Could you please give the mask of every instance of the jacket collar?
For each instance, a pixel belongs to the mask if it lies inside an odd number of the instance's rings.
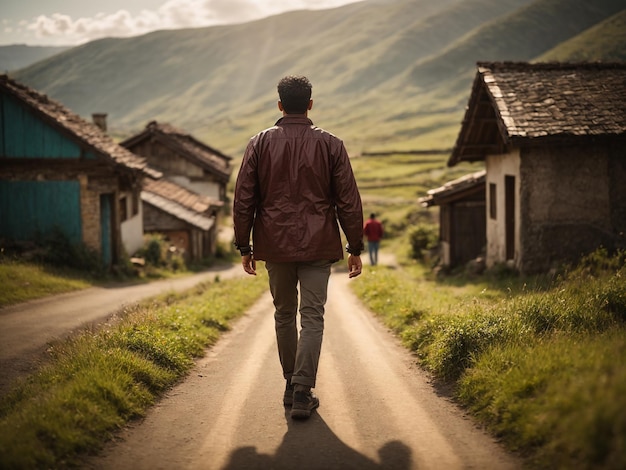
[[[313,125],[313,122],[309,118],[304,115],[289,115],[289,114],[280,118],[274,125],[296,124]]]

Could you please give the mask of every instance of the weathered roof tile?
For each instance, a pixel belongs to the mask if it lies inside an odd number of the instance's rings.
[[[155,180],[151,179],[146,179],[143,186],[144,191],[150,192],[171,200],[181,205],[190,210],[200,213],[207,212],[210,208],[221,207],[224,203],[206,196],[196,193],[168,180],[164,179]]]
[[[479,62],[477,72],[464,121],[448,164],[452,165],[461,160],[483,160],[487,148],[511,144],[528,145],[539,139],[558,139],[562,141],[601,136],[610,138],[626,136],[626,63],[549,63]],[[499,142],[495,142],[488,126],[498,127]]]
[[[442,186],[428,191],[427,196],[419,198],[418,201],[422,206],[427,207],[440,204],[440,201],[465,192],[469,189],[485,184],[486,170],[479,170],[479,171],[469,174],[464,175],[456,179],[447,182]]]
[[[170,199],[161,196],[157,194],[145,191],[142,191],[141,196],[142,201],[153,206],[166,213],[176,218],[184,221],[202,230],[209,230],[215,223],[215,219],[205,214],[198,213],[183,206]]]
[[[575,64],[548,63],[538,64],[515,63],[478,63],[478,69],[500,113],[507,110],[513,121],[507,128],[509,138],[520,136],[531,139],[535,136],[554,135],[561,133],[581,136],[588,135],[611,134],[617,135],[626,133],[626,64],[579,63]]]
[[[229,180],[232,170],[229,162],[232,158],[198,140],[188,133],[167,123],[159,123],[156,121],[150,121],[142,132],[125,140],[120,144],[128,148],[131,148],[138,143],[146,139],[159,139],[163,144],[174,148],[188,159],[195,162],[206,169],[212,172],[225,181]]]
[[[15,81],[6,75],[0,75],[0,87],[21,101],[25,103],[47,120],[53,125],[58,126],[102,156],[109,159],[116,164],[131,169],[141,171],[153,177],[161,177],[160,172],[150,168],[145,159],[132,153],[117,143],[97,126],[74,113],[58,102],[51,99],[46,95]]]

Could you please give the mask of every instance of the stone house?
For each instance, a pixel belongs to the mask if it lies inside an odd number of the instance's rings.
[[[609,249],[626,247],[626,63],[479,63],[465,116],[448,164],[453,166],[460,162],[482,162],[485,168],[486,232],[486,262],[488,267],[504,262],[524,273],[541,272],[565,262],[575,262],[582,255],[603,246]]]
[[[230,157],[198,140],[186,132],[168,124],[154,121],[148,123],[143,131],[127,139],[119,144],[136,154],[146,158],[150,166],[162,172],[166,178],[196,193],[224,202],[226,201],[226,191],[232,170]]]
[[[58,228],[74,243],[82,243],[99,253],[105,266],[117,263],[125,252],[130,255],[143,245],[143,222],[140,195],[144,176],[160,177],[160,173],[148,167],[147,161],[115,143],[100,126],[85,120],[62,105],[35,90],[2,75],[0,81],[0,238],[17,242],[31,241]],[[94,115],[104,127],[103,115]]]
[[[217,243],[217,233],[219,213],[223,203],[205,196],[194,193],[179,185],[170,181],[163,179],[158,180],[146,179],[141,196],[143,208],[144,229],[146,233],[155,232],[164,235],[171,245],[184,255],[185,261],[196,261],[215,254]]]

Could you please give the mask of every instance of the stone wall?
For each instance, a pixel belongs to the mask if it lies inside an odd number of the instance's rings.
[[[102,247],[101,206],[101,195],[111,195],[111,228],[112,254],[113,262],[116,262],[121,252],[121,239],[119,213],[117,202],[119,198],[119,183],[118,178],[113,175],[107,176],[97,176],[91,175],[87,178],[87,182],[83,192],[82,180],[81,183],[81,206],[83,221],[83,240],[86,245],[101,253]]]
[[[582,254],[592,251],[602,245],[612,244],[615,236],[611,221],[611,180],[607,147],[595,145],[533,148],[522,150],[521,163],[521,215],[520,239],[521,249],[519,267],[523,272],[536,272],[548,270],[565,262],[575,262]]]
[[[80,190],[82,226],[83,241],[87,246],[100,252],[101,248],[100,210],[100,193],[89,189],[88,179],[86,175],[82,175],[79,177],[81,192]]]
[[[616,244],[618,248],[626,249],[626,142],[622,142],[614,145],[609,148],[609,161],[608,165],[609,181],[610,186],[609,193],[611,204],[610,212],[611,224],[616,235]]]

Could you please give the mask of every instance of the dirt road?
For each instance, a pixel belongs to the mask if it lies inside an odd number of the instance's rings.
[[[201,273],[180,278],[167,279],[146,284],[92,288],[44,298],[0,309],[0,395],[4,394],[14,379],[30,372],[50,341],[65,337],[73,331],[91,324],[100,323],[124,307],[146,298],[170,291],[185,290],[203,281],[213,280],[217,275],[224,279],[236,275],[242,275],[241,267],[228,265],[214,267]]]
[[[316,391],[320,399],[320,407],[307,422],[293,422],[282,404],[283,382],[276,352],[271,299],[267,294],[199,361],[189,378],[176,387],[139,422],[133,424],[103,450],[102,454],[85,462],[83,467],[94,469],[340,469],[506,469],[520,468],[520,464],[463,416],[462,412],[432,386],[425,374],[415,366],[415,360],[379,322],[366,310],[349,290],[347,275],[342,271],[331,276],[326,314],[326,327]]]

